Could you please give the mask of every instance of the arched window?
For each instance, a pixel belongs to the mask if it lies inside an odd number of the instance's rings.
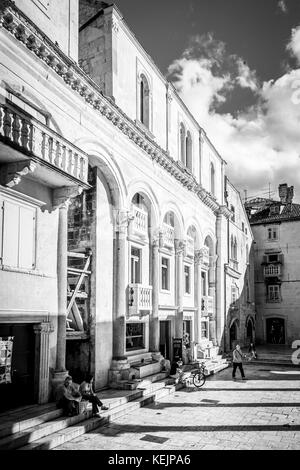
[[[210,191],[212,195],[215,195],[215,169],[213,163],[211,163],[210,168]]]
[[[183,123],[181,123],[180,126],[180,159],[183,165],[185,166],[186,164],[186,132]]]
[[[150,112],[149,100],[150,90],[148,82],[145,76],[142,74],[140,78],[140,120],[148,129],[150,120],[149,118]]]
[[[193,167],[192,162],[192,140],[190,132],[188,130],[186,137],[186,165],[192,172]]]

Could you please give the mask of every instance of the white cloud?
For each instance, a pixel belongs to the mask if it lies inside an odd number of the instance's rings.
[[[287,46],[287,50],[297,59],[298,64],[300,64],[300,26],[297,27],[292,29],[291,39],[290,40]]]
[[[277,5],[279,9],[280,9],[282,13],[287,14],[288,12],[288,10],[285,0],[280,0]]]
[[[182,98],[228,164],[227,172],[231,180],[241,190],[248,189],[248,195],[256,194],[268,186],[269,181],[277,193],[277,185],[284,182],[295,185],[295,202],[300,200],[300,69],[290,70],[277,80],[260,83],[254,71],[238,56],[224,54],[224,43],[218,44],[211,34],[205,37],[203,43],[198,36],[198,42],[193,39],[191,47],[184,52],[181,58],[172,63],[169,69],[169,77],[179,91]],[[237,88],[247,88],[252,91],[255,99],[255,105],[235,115],[218,113],[219,105],[228,99],[228,91],[234,92]],[[204,42],[207,50],[205,59],[200,53]],[[215,59],[214,51],[222,49],[222,55]],[[294,44],[291,51],[294,55],[297,49]],[[291,41],[296,39],[293,31]]]

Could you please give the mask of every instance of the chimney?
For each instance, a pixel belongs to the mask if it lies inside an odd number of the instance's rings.
[[[289,186],[285,183],[286,184],[280,184],[279,187],[279,195],[281,202],[281,204],[286,205],[289,210],[291,209],[294,193],[294,186],[287,187]]]

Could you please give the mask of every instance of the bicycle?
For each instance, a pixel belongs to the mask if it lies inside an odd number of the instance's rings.
[[[193,382],[194,385],[198,388],[202,387],[205,383],[206,382],[205,367],[205,362],[201,362],[201,364],[198,364],[198,368],[191,371],[192,378]]]

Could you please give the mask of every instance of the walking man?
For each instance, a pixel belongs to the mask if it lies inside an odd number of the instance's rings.
[[[237,368],[239,368],[242,378],[244,381],[246,379],[243,368],[242,360],[243,362],[243,357],[247,357],[242,353],[240,346],[239,347],[238,343],[233,351],[233,366],[232,377],[234,381],[235,379],[235,377]]]

